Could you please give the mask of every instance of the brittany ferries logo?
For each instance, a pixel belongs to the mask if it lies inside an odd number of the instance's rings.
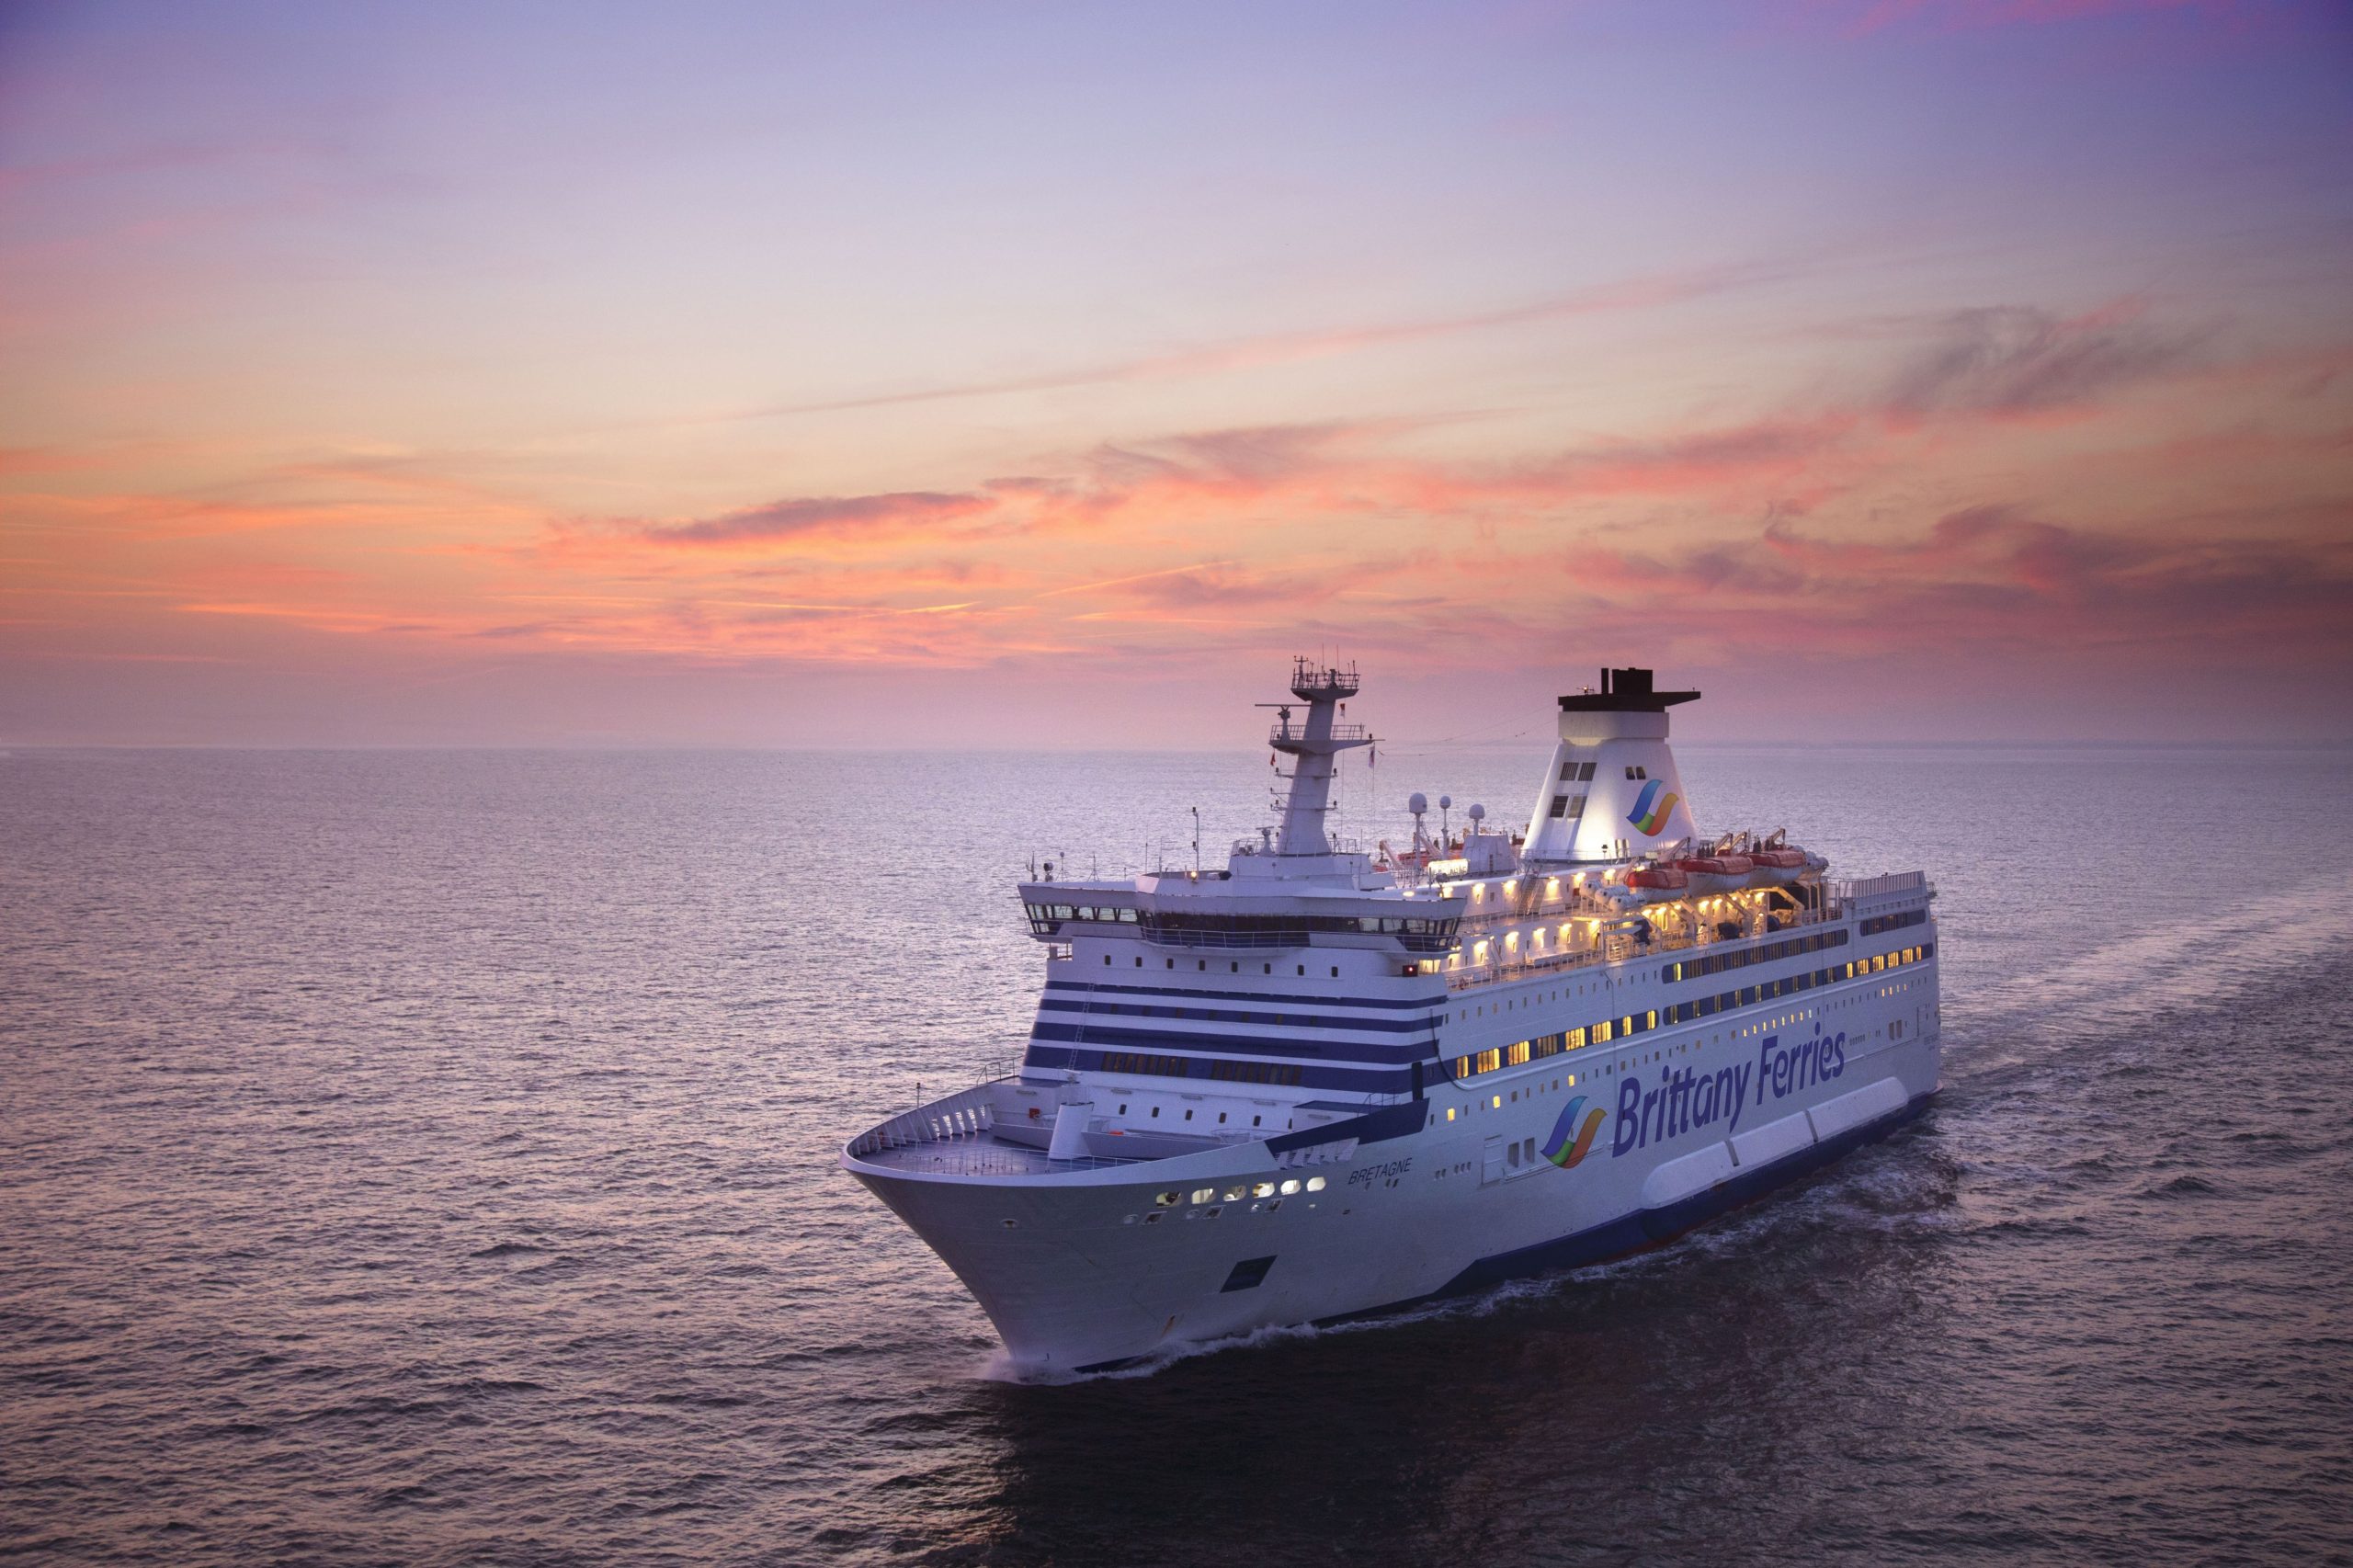
[[[1586,1098],[1581,1096],[1573,1099],[1564,1109],[1542,1148],[1543,1156],[1563,1169],[1573,1168],[1584,1160],[1593,1146],[1607,1112],[1597,1109],[1586,1112]]]
[[[1679,795],[1672,791],[1664,791],[1663,780],[1654,779],[1645,784],[1627,819],[1641,834],[1653,836],[1660,831],[1679,801]]]

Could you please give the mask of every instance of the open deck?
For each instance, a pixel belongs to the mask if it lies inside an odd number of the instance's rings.
[[[959,1133],[919,1142],[904,1143],[855,1155],[862,1164],[889,1169],[967,1176],[1039,1176],[1061,1173],[1108,1168],[1147,1162],[1084,1157],[1068,1160],[1051,1160],[1044,1151],[999,1140],[991,1132]]]

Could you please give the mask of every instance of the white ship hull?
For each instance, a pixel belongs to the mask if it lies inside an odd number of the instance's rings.
[[[1321,1322],[1479,1289],[1510,1278],[1588,1264],[1655,1246],[1893,1130],[1921,1110],[1939,1083],[1933,961],[1894,983],[1878,974],[1778,1004],[1548,1059],[1523,1071],[1435,1087],[1426,1097],[1420,1129],[1357,1146],[1345,1162],[1285,1166],[1263,1141],[1160,1160],[992,1176],[968,1174],[955,1138],[904,1150],[904,1165],[847,1153],[843,1162],[948,1263],[993,1320],[1016,1367],[1035,1371],[1086,1370],[1272,1326]],[[1650,1093],[1668,1068],[1712,1082],[1728,1071],[1743,1086],[1738,1119],[1722,1107],[1706,1123],[1648,1141],[1620,1137],[1625,1084]],[[1608,1112],[1585,1156],[1571,1168],[1525,1153],[1531,1139],[1541,1148],[1572,1099]],[[1814,1043],[1820,1068],[1792,1067],[1783,1092],[1774,1092],[1772,1062]],[[1234,1186],[1299,1180],[1291,1196],[1220,1201]],[[1228,1289],[1239,1267],[1269,1257],[1257,1284]],[[1179,1205],[1156,1203],[1169,1190],[1184,1192]]]

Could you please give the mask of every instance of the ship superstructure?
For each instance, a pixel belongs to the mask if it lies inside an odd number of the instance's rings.
[[[1268,740],[1292,765],[1279,821],[1233,846],[1223,869],[1020,883],[1021,903],[1046,960],[1043,993],[1020,1072],[897,1116],[851,1140],[841,1160],[944,1258],[990,1314],[1017,1366],[1082,1370],[1258,1328],[1359,1313],[1652,1246],[1900,1124],[1938,1085],[1938,992],[1933,889],[1917,870],[1845,882],[1780,833],[1700,836],[1668,744],[1668,710],[1700,694],[1655,689],[1650,670],[1621,667],[1560,702],[1558,737],[1525,833],[1427,831],[1419,795],[1411,850],[1341,848],[1327,828],[1336,757],[1373,738],[1343,717],[1357,672],[1302,659]]]

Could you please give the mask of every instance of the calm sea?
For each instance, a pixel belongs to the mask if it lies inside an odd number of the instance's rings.
[[[1281,1334],[1132,1374],[1051,1387],[1005,1381],[986,1321],[934,1258],[834,1165],[838,1143],[868,1122],[1013,1059],[1040,977],[1010,885],[1034,855],[1104,872],[1189,860],[1197,804],[1211,858],[1264,818],[1265,765],[1241,756],[19,752],[0,757],[0,1560],[126,1562],[1426,1563],[2353,1562],[2353,756],[2328,751],[1688,748],[1684,771],[1707,825],[1787,826],[1849,875],[1923,866],[1941,887],[1947,1087],[1912,1130],[1665,1251],[1365,1326]],[[1528,753],[1396,754],[1344,788],[1351,832],[1402,836],[1412,789],[1521,820],[1540,764]]]

